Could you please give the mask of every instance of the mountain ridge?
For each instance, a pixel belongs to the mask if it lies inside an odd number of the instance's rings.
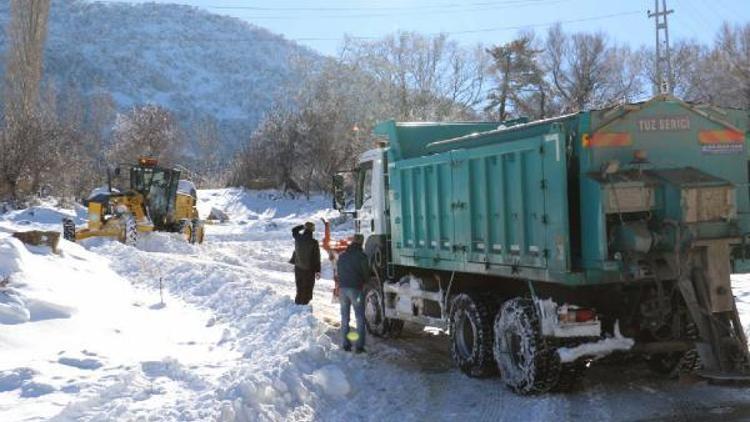
[[[98,97],[110,95],[115,111],[122,113],[140,104],[156,104],[171,110],[184,130],[190,131],[191,126],[202,119],[214,119],[227,153],[232,153],[246,140],[265,112],[275,104],[286,101],[286,92],[293,92],[304,78],[295,62],[316,62],[321,56],[309,49],[240,19],[211,13],[193,6],[150,3],[135,4],[90,2],[82,0],[52,1],[44,62],[45,82],[62,95],[73,93],[88,101]],[[0,6],[0,25],[6,28],[9,18],[9,6],[6,2]],[[7,34],[3,30],[0,34],[0,47],[4,54],[7,47]]]

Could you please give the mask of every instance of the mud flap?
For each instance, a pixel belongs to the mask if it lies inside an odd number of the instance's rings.
[[[689,257],[681,268],[678,285],[691,317],[697,328],[700,340],[695,343],[702,362],[703,370],[700,375],[716,381],[731,379],[735,381],[750,381],[750,359],[745,334],[741,324],[734,297],[731,293],[729,274],[729,249],[727,240],[712,240],[699,243],[689,252]]]

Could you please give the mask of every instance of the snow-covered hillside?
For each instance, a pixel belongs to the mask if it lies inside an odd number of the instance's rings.
[[[368,353],[363,356],[344,352],[338,347],[337,306],[331,303],[331,267],[326,264],[311,307],[293,305],[294,283],[288,260],[291,250],[290,227],[303,221],[334,217],[327,198],[316,197],[308,201],[281,198],[277,193],[223,189],[199,191],[202,213],[214,206],[228,212],[231,222],[209,226],[205,244],[194,247],[169,234],[154,234],[141,238],[136,248],[97,238],[77,244],[62,241],[59,256],[43,248],[30,248],[9,237],[11,230],[58,229],[62,216],[81,218],[80,210],[60,210],[50,204],[0,215],[0,280],[8,279],[7,287],[0,288],[0,421],[50,420],[132,420],[321,421],[360,420],[371,421],[536,420],[739,420],[750,416],[750,398],[744,389],[677,383],[650,374],[642,365],[594,366],[581,393],[520,398],[505,388],[500,379],[470,379],[461,374],[450,361],[446,336],[433,330],[422,331],[409,326],[402,338],[384,341],[368,338]],[[735,277],[734,282],[744,321],[750,320],[750,278]]]
[[[179,5],[150,3],[140,4],[91,2],[87,0],[52,1],[44,65],[46,77],[64,97],[72,92],[82,91],[88,101],[99,101],[99,108],[110,93],[118,110],[123,111],[134,105],[153,103],[167,107],[176,113],[180,122],[186,125],[209,116],[216,118],[227,142],[245,141],[263,114],[275,102],[284,98],[283,90],[294,88],[302,78],[292,63],[298,57],[316,61],[317,55],[310,50],[263,29],[234,18],[217,15],[195,8]],[[0,28],[5,28],[9,17],[9,1],[0,2]],[[0,29],[0,51],[6,48],[6,31]]]

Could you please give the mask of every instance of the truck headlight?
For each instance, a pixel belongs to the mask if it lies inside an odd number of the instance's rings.
[[[127,212],[128,212],[128,208],[126,205],[120,204],[115,207],[115,212],[118,214],[123,214]]]

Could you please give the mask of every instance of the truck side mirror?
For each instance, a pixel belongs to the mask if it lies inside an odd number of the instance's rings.
[[[333,176],[332,184],[333,192],[333,208],[340,211],[344,209],[346,205],[346,197],[344,187],[344,176],[341,174],[337,174]]]

